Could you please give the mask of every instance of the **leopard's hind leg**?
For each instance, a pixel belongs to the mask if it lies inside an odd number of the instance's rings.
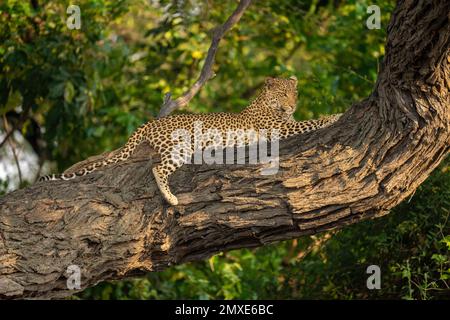
[[[166,200],[170,205],[174,206],[178,205],[178,200],[176,196],[170,191],[169,182],[168,183],[169,176],[173,173],[185,163],[190,161],[190,157],[192,156],[192,152],[189,149],[188,151],[184,150],[178,151],[173,149],[169,152],[167,151],[161,154],[161,163],[154,167],[152,170],[155,180],[160,191]]]
[[[178,204],[178,200],[176,196],[171,193],[168,182],[168,178],[171,173],[175,171],[176,170],[167,170],[167,168],[165,168],[163,164],[162,164],[155,166],[152,170],[155,180],[159,189],[161,193],[164,197],[165,199],[170,205],[175,206]]]

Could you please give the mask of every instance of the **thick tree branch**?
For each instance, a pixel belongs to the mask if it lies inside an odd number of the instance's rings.
[[[263,165],[185,166],[172,175],[171,188],[181,203],[176,208],[167,206],[163,201],[151,173],[153,154],[147,145],[142,145],[133,158],[120,164],[75,180],[41,183],[8,194],[0,199],[0,296],[12,298],[29,297],[63,297],[75,293],[66,287],[67,266],[76,265],[81,269],[81,290],[103,280],[123,278],[149,271],[159,271],[172,265],[206,258],[219,252],[237,248],[261,246],[271,242],[295,238],[341,227],[366,219],[382,216],[413,192],[450,151],[450,25],[449,21],[450,1],[400,1],[390,23],[385,62],[374,90],[368,99],[352,106],[340,120],[333,126],[283,141],[280,145],[280,170],[276,175],[264,176],[259,173]]]
[[[167,93],[164,98],[164,101],[159,114],[159,117],[163,117],[168,115],[176,109],[186,106],[189,102],[199,91],[205,84],[210,79],[214,76],[213,68],[215,57],[220,41],[227,32],[237,23],[238,23],[244,12],[251,2],[251,0],[241,0],[237,8],[236,9],[223,25],[217,27],[213,31],[212,41],[199,77],[192,87],[181,96],[173,101],[171,98],[171,94]]]

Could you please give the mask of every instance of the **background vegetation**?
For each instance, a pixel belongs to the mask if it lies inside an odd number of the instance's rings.
[[[157,115],[165,92],[170,91],[176,97],[196,80],[209,45],[209,30],[225,20],[237,5],[237,1],[165,0],[80,0],[82,29],[70,31],[66,25],[68,1],[6,0],[0,3],[0,87],[1,143],[11,127],[17,130],[0,149],[0,188],[2,193],[33,183],[37,176],[48,171],[61,171],[86,157],[119,147],[138,126]],[[342,230],[280,243],[253,250],[238,250],[213,256],[209,260],[178,266],[134,280],[102,283],[79,294],[74,299],[141,299],[188,298],[195,299],[234,298],[247,299],[360,298],[425,299],[450,298],[450,162],[448,158],[417,191],[414,195],[385,217],[351,226]],[[343,111],[354,102],[364,98],[372,91],[380,62],[383,57],[386,28],[395,3],[390,0],[357,1],[323,0],[263,0],[252,4],[238,25],[221,42],[215,67],[216,76],[185,109],[189,112],[240,111],[262,85],[264,77],[296,75],[299,80],[299,101],[296,118],[300,120]],[[380,5],[382,15],[382,30],[368,30],[364,23],[369,15],[366,10],[370,4]],[[382,290],[368,290],[366,268],[372,264],[380,265],[382,272]]]

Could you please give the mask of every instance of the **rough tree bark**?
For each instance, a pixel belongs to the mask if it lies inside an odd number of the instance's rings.
[[[259,165],[199,166],[185,166],[171,178],[172,191],[179,197],[181,205],[174,209],[165,205],[155,185],[151,172],[150,149],[144,144],[132,160],[76,180],[37,184],[11,193],[0,199],[0,296],[11,298],[35,297],[56,298],[74,294],[66,286],[66,268],[74,263],[82,269],[82,290],[103,280],[121,278],[149,271],[159,271],[171,265],[206,258],[218,252],[238,248],[261,246],[270,242],[294,238],[340,227],[366,219],[382,216],[413,192],[448,153],[450,146],[450,1],[399,1],[389,24],[385,58],[373,93],[365,100],[352,106],[338,123],[328,128],[286,140],[280,144],[280,172],[272,176],[261,176]]]

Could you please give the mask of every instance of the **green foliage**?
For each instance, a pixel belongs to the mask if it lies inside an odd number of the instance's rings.
[[[120,101],[112,95],[116,92],[100,82],[107,82],[120,73],[127,60],[127,52],[124,47],[111,48],[110,41],[103,32],[110,20],[124,12],[125,6],[122,1],[85,1],[81,6],[84,21],[88,21],[80,31],[69,30],[65,23],[65,10],[70,2],[66,1],[51,2],[33,9],[31,2],[17,1],[7,1],[0,5],[0,82],[4,88],[1,92],[0,100],[4,102],[0,110],[2,114],[15,109],[20,104],[29,121],[32,117],[38,120],[45,128],[45,137],[52,155],[62,166],[66,166],[97,151],[99,147],[111,147],[110,143],[100,144],[98,139],[105,128],[101,123],[106,121],[101,116],[110,111],[111,106],[119,108]],[[109,129],[115,131],[112,124]],[[113,59],[113,63],[109,63],[109,59]],[[22,131],[26,130],[27,122]]]
[[[52,159],[60,171],[86,157],[119,147],[134,129],[157,114],[165,93],[170,91],[175,98],[195,82],[209,46],[211,29],[224,21],[237,5],[235,1],[201,1],[89,0],[77,1],[81,9],[82,29],[70,30],[66,25],[68,1],[39,1],[35,8],[32,1],[6,0],[0,3],[0,114],[14,124],[12,114],[18,114],[23,120],[15,123],[42,160]],[[102,299],[223,298],[227,299],[286,298],[384,298],[429,299],[449,297],[450,255],[449,206],[450,175],[448,159],[416,193],[409,202],[404,202],[386,217],[353,225],[340,231],[267,246],[253,250],[246,249],[223,253],[204,261],[178,266],[134,280],[102,283],[74,297]],[[299,101],[296,119],[308,119],[322,114],[341,112],[352,103],[368,96],[374,86],[379,65],[384,53],[385,30],[394,5],[393,0],[367,1],[268,0],[254,1],[236,27],[221,41],[214,68],[216,74],[185,109],[190,112],[239,111],[263,84],[264,77],[296,75],[299,80]],[[383,289],[370,291],[366,287],[366,267],[371,264],[381,265]],[[365,27],[366,9],[371,4],[379,4],[382,14],[382,30],[369,30]],[[9,181],[0,181],[0,190],[6,189]],[[32,143],[37,136],[44,143]]]

